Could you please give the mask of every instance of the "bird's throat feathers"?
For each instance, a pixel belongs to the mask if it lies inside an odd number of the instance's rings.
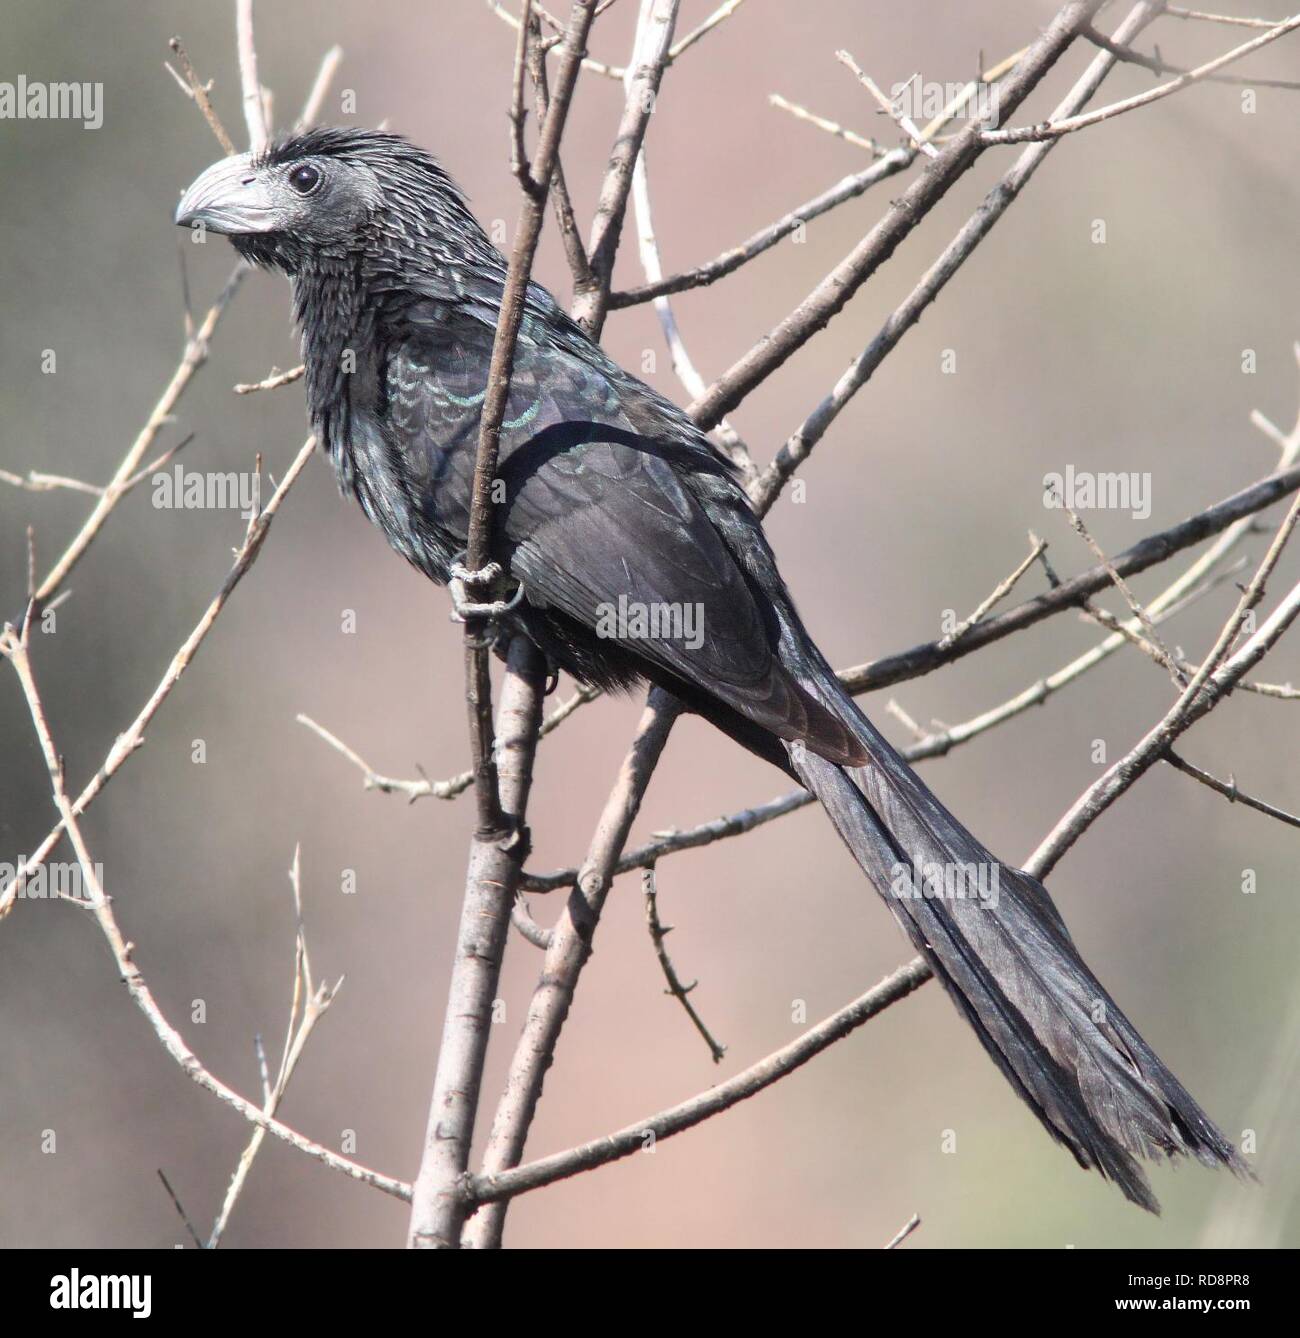
[[[358,398],[374,392],[372,369],[361,365],[384,340],[384,325],[423,296],[461,293],[467,274],[486,269],[504,278],[505,262],[470,211],[461,190],[432,156],[395,134],[344,129],[318,129],[285,138],[272,145],[260,161],[265,166],[320,163],[339,172],[338,181],[367,204],[355,227],[344,231],[331,227],[327,214],[317,238],[280,233],[231,238],[249,261],[286,272],[293,281],[295,318],[301,330],[309,409],[319,431],[344,426],[324,421],[326,415],[348,414]],[[331,200],[323,195],[318,208],[328,212]]]

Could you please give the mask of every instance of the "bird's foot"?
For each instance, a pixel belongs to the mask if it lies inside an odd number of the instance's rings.
[[[501,565],[493,560],[479,570],[471,570],[458,560],[450,564],[448,585],[453,605],[452,620],[465,623],[470,618],[494,620],[518,607],[524,596],[523,586],[518,582],[507,598],[485,601],[475,600],[472,596],[484,591],[489,592],[504,574]]]

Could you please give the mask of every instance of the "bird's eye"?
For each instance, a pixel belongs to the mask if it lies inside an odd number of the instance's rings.
[[[321,179],[321,173],[317,168],[309,164],[303,164],[293,170],[289,177],[289,183],[296,192],[303,195],[308,195],[317,187]]]

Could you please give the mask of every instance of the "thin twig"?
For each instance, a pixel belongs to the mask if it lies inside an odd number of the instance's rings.
[[[739,9],[745,0],[724,0],[724,2],[697,27],[673,45],[668,55],[669,62],[676,59]]]
[[[133,958],[135,945],[125,939],[117,923],[111,901],[106,895],[65,788],[62,761],[50,732],[43,705],[32,675],[25,642],[7,625],[0,635],[0,650],[15,667],[40,741],[62,825],[73,844],[86,890],[86,906],[94,915],[109,946],[119,974],[130,995],[150,1023],[167,1052],[192,1080],[227,1103],[250,1121],[342,1173],[401,1198],[409,1197],[409,1186],[341,1156],[266,1115],[259,1108],[212,1075],[202,1064],[161,1010]]]
[[[817,115],[801,105],[791,102],[779,94],[773,93],[768,96],[769,104],[792,115],[797,119],[801,120],[844,141],[869,152],[875,157],[883,157],[889,151],[877,142],[824,117]]]
[[[866,993],[795,1040],[739,1074],[678,1105],[598,1139],[512,1169],[474,1176],[467,1192],[475,1202],[488,1206],[615,1161],[692,1127],[732,1107],[783,1078],[899,1000],[913,992],[932,976],[928,966],[918,957],[891,974]]]
[[[884,1248],[889,1251],[898,1248],[921,1224],[921,1219],[918,1214],[914,1214],[891,1239]]]
[[[148,419],[101,494],[87,519],[61,556],[38,586],[35,601],[43,607],[57,591],[89,547],[120,500],[163,426],[171,422],[177,404],[196,372],[207,360],[210,340],[221,318],[250,268],[242,260],[236,266],[190,341],[169,383],[150,414]]]
[[[1066,608],[1076,608],[1112,583],[1106,568],[1097,565],[1062,582],[1060,586],[974,625],[961,641],[943,650],[937,640],[841,672],[841,680],[853,693],[874,690],[920,676],[1034,624]],[[1175,553],[1218,534],[1300,488],[1300,465],[1293,464],[1176,524],[1141,541],[1111,559],[1113,567],[1126,578],[1166,560]]]
[[[243,109],[250,149],[253,154],[261,154],[269,139],[268,117],[263,89],[259,79],[253,20],[253,0],[236,0],[236,36]]]
[[[515,900],[511,908],[511,922],[524,938],[534,946],[544,950],[549,947],[553,937],[552,930],[538,924],[533,917],[523,896],[517,893]]]
[[[571,314],[593,338],[598,338],[607,312],[615,259],[621,238],[634,169],[647,132],[667,60],[681,0],[642,0],[632,52],[624,82],[624,107],[600,190],[587,249],[591,282],[575,292]]]
[[[985,145],[998,145],[1040,141],[1061,137],[1146,106],[1180,91],[1187,86],[1206,79],[1220,69],[1249,55],[1300,27],[1300,13],[1279,22],[1257,37],[1206,63],[1148,91],[1084,114],[1060,120],[1051,120],[1036,125],[984,131],[981,139]]]
[[[665,946],[666,937],[673,927],[662,925],[658,912],[655,870],[652,864],[643,872],[643,888],[647,924],[652,943],[667,984],[665,992],[679,1001],[693,1025],[707,1045],[714,1063],[721,1063],[727,1048],[714,1038],[688,996],[699,985],[697,980],[688,985],[683,983],[678,975]]]
[[[537,32],[537,22],[532,10],[532,0],[523,0],[517,36],[517,43],[513,71],[509,119],[511,127],[511,169],[523,189],[530,190],[532,181],[532,167],[529,161],[525,141],[525,129],[526,113],[524,100],[530,45]],[[539,64],[544,70],[544,60],[538,55]]]
[[[1167,749],[1162,758],[1165,762],[1226,798],[1229,802],[1241,804],[1294,827],[1300,827],[1300,817],[1294,815],[1254,797],[1241,790],[1237,784],[1235,776],[1230,774],[1229,780],[1225,782],[1187,761],[1171,749]]]
[[[910,328],[914,326],[1018,196],[1052,148],[1052,140],[1026,148],[878,332],[876,336],[782,446],[750,494],[761,514],[768,510],[791,475],[801,465],[841,413]],[[1114,57],[1104,52],[1097,55],[1052,114],[1057,118],[1075,113],[1090,100],[1116,63]],[[1158,0],[1143,0],[1126,16],[1115,37],[1130,41],[1160,14]]]
[[[422,774],[419,780],[394,778],[375,772],[356,751],[310,717],[300,712],[295,719],[310,729],[362,772],[364,788],[405,795],[410,803],[426,797],[448,800],[456,798],[473,784],[473,771],[466,771],[444,780],[432,781]],[[545,737],[582,706],[595,700],[601,693],[598,688],[580,687],[578,691],[543,720],[539,730],[539,739]]]
[[[271,373],[261,381],[253,383],[237,383],[233,388],[234,393],[241,395],[276,389],[299,380],[305,373],[305,365],[300,365],[283,372],[273,367]]]
[[[272,1118],[277,1112],[314,1028],[336,996],[342,984],[342,977],[332,986],[313,982],[303,923],[300,872],[300,849],[296,845],[289,873],[296,921],[294,964],[289,1020],[279,1068],[274,1083],[269,1081],[265,1066],[265,1054],[259,1046],[264,1097],[263,1114]],[[208,1250],[218,1248],[266,1133],[266,1127],[260,1125],[254,1129],[237,1165],[207,1243]]]
[[[163,1170],[159,1167],[156,1172],[166,1191],[177,1211],[186,1229],[197,1248],[204,1249],[204,1243],[197,1231]]]
[[[1189,69],[1171,65],[1157,55],[1149,56],[1117,42],[1090,26],[1083,34],[1093,44],[1112,53],[1120,60],[1149,70],[1158,75],[1185,75],[1190,73]],[[1205,81],[1238,87],[1261,87],[1294,90],[1300,89],[1300,82],[1288,80],[1224,75],[1208,75]]]
[[[639,254],[647,282],[653,284],[662,277],[662,268],[653,223],[646,153],[644,144],[634,167],[632,187],[633,214],[638,236]],[[695,397],[705,392],[706,383],[695,367],[680,332],[670,300],[666,297],[656,297],[652,304],[667,345],[672,366],[688,395]],[[746,481],[753,480],[758,470],[747,445],[725,418],[714,431],[714,439]]]
[[[790,212],[740,245],[725,251],[711,261],[675,275],[611,294],[610,309],[618,309],[716,282],[773,247],[800,227],[864,193],[873,186],[909,167],[917,156],[917,149],[901,146],[886,153],[869,167],[847,177]],[[973,81],[965,87],[923,131],[923,138],[930,140],[955,117],[975,94],[978,85]],[[1013,54],[982,74],[982,81],[988,84],[1003,79],[1027,53],[1027,48]]]
[[[1045,541],[1031,538],[1032,546],[1030,552],[1014,571],[1001,581],[967,618],[961,622],[941,640],[942,647],[946,650],[956,643],[994,607],[1009,594],[1027,570],[1036,562],[1047,547]]]
[[[1106,571],[1112,582],[1120,592],[1144,631],[1148,640],[1158,653],[1161,663],[1167,667],[1179,687],[1186,685],[1186,677],[1161,639],[1150,616],[1121,574],[1116,570],[1081,518],[1070,506],[1062,504],[1073,528],[1080,535]]]
[[[667,855],[712,844],[716,841],[744,834],[812,803],[812,797],[802,789],[755,806],[686,829],[655,833],[653,839],[620,855],[614,867],[614,875],[652,866],[661,858]],[[524,874],[519,885],[529,891],[542,893],[574,887],[582,871],[574,867],[544,874]]]
[[[1227,25],[1243,26],[1261,29],[1267,29],[1273,27],[1276,21],[1271,19],[1225,15],[1196,11],[1173,5],[1167,5],[1164,12],[1170,17],[1185,20],[1195,20]]]
[[[417,781],[388,777],[377,772],[352,748],[307,715],[299,713],[295,718],[348,760],[362,772],[364,789],[405,795],[409,803],[423,797],[452,799],[473,785],[473,771],[468,771],[444,781],[430,781],[426,776]]]
[[[192,631],[176,652],[150,696],[128,728],[118,735],[98,769],[73,803],[73,813],[80,817],[124,763],[143,744],[148,726],[191,662],[233,592],[255,561],[277,512],[316,446],[312,436],[303,445],[269,501],[252,523],[221,586]],[[26,860],[6,890],[0,896],[0,919],[7,915],[26,884],[27,872],[42,863],[61,837],[65,826],[61,820]]]
[[[938,157],[938,150],[928,142],[920,128],[892,101],[887,97],[870,76],[865,73],[846,50],[836,51],[836,59],[847,67],[876,101],[883,112],[891,118],[903,133],[909,143],[930,158]]]
[[[592,281],[590,265],[569,191],[561,154],[558,150],[552,177],[551,193],[553,208],[573,280],[576,289]],[[529,48],[529,69],[535,92],[535,105],[538,124],[544,123],[549,104],[549,81],[546,62],[546,53],[540,42],[534,41]]]
[[[222,148],[229,157],[238,151],[212,105],[208,95],[211,84],[205,84],[201,82],[179,37],[173,37],[168,44],[180,63],[184,78],[183,82],[178,76],[178,81],[197,105]],[[166,68],[176,77],[176,72],[165,63]]]
[[[860,171],[848,176],[753,235],[744,242],[721,253],[711,261],[660,280],[610,294],[609,309],[614,310],[637,305],[661,296],[671,295],[714,283],[770,249],[804,225],[852,199],[859,197],[874,185],[904,170],[915,159],[914,151],[897,148]]]
[[[675,44],[669,52],[666,63],[670,64],[677,58],[739,9],[745,0],[724,0],[723,4],[698,26]],[[628,68],[609,64],[588,56],[583,57],[582,68],[596,74],[621,81],[627,77]],[[563,30],[562,22],[537,3],[536,8],[543,21],[558,34],[540,46],[547,55],[556,45]],[[496,0],[486,0],[488,8],[498,17],[512,27],[519,28],[519,17]],[[598,17],[609,8],[614,0],[604,0],[597,6],[594,17]]]
[[[326,52],[301,113],[295,125],[295,129],[300,131],[316,121],[320,115],[334,77],[342,60],[343,52],[341,46],[335,45]]]
[[[979,123],[972,121],[947,144],[857,246],[835,266],[800,304],[755,343],[687,411],[702,431],[711,429],[845,307],[855,293],[873,275],[986,148]],[[1007,116],[1017,108],[1068,49],[1082,26],[1093,19],[1104,0],[1074,0],[1063,8],[1030,47],[1002,88],[999,105]]]
[[[1181,734],[1218,704],[1276,643],[1300,611],[1300,585],[1296,586],[1243,648],[1227,658],[1248,614],[1263,597],[1266,584],[1300,516],[1300,497],[1296,497],[1252,579],[1201,666],[1171,708],[1137,745],[1083,793],[1040,845],[1024,868],[1041,880],[1099,816],[1157,762]]]
[[[43,492],[64,489],[98,497],[103,495],[105,488],[76,479],[29,470],[25,477],[0,468],[0,481],[21,489],[34,492]]]

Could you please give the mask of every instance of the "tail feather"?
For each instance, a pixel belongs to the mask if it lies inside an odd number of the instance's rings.
[[[1028,874],[1000,863],[950,814],[850,700],[837,703],[873,759],[864,767],[844,768],[796,744],[787,745],[792,767],[824,806],[846,844],[978,1035],[986,1050],[1053,1137],[1068,1147],[1080,1164],[1113,1180],[1130,1200],[1155,1213],[1160,1208],[1137,1159],[1188,1156],[1248,1174],[1241,1158],[1111,1000],[1081,958],[1044,886]]]

